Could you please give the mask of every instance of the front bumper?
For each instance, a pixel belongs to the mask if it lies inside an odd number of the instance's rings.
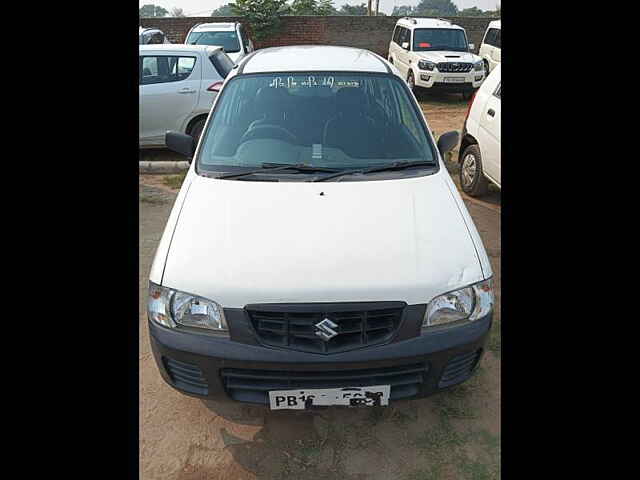
[[[424,397],[467,380],[477,368],[492,321],[492,311],[487,316],[466,325],[444,328],[421,336],[384,345],[326,355],[252,345],[210,335],[173,330],[149,322],[150,338],[153,354],[163,379],[170,385],[184,394],[217,401],[231,400],[268,405],[268,390],[311,388],[351,387],[386,384],[391,384],[391,400]]]
[[[415,82],[416,86],[454,92],[467,92],[479,88],[485,78],[485,70],[479,71],[472,70],[467,73],[446,73],[437,71],[417,70],[415,77]],[[445,80],[449,78],[464,78],[464,82],[456,83],[450,83]]]

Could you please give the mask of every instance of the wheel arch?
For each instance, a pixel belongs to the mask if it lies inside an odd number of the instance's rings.
[[[462,157],[464,152],[469,145],[478,145],[478,141],[471,134],[467,133],[465,133],[461,140],[459,151],[459,153],[458,160],[460,164],[462,161]]]
[[[202,120],[206,121],[207,117],[208,117],[208,113],[202,113],[195,116],[191,119],[189,121],[185,129],[185,134],[190,134],[195,124]]]

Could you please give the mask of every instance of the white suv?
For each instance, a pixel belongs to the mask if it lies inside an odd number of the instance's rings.
[[[486,193],[489,181],[501,188],[501,68],[499,63],[489,75],[471,102],[463,130],[459,156],[460,166],[460,181],[463,191],[472,196],[478,196]]]
[[[488,27],[479,50],[479,55],[482,57],[485,64],[485,70],[488,72],[492,71],[501,61],[501,20],[489,22]]]
[[[153,147],[164,146],[165,134],[169,130],[181,132],[192,136],[197,142],[215,97],[224,80],[234,65],[230,58],[225,54],[221,47],[168,44],[139,45],[139,146]]]
[[[208,23],[198,24],[191,28],[186,37],[185,44],[196,45],[215,45],[223,47],[226,54],[236,63],[246,55],[254,51],[254,47],[245,30],[241,23],[237,22],[233,23]]]
[[[419,87],[462,93],[464,99],[470,98],[474,90],[480,86],[485,77],[485,69],[481,58],[469,51],[475,46],[469,43],[464,28],[442,19],[404,17],[397,22],[389,48],[388,60],[398,68],[412,90]]]

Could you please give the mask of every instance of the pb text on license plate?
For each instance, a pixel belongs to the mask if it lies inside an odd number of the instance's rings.
[[[465,82],[465,78],[463,77],[445,77],[444,80],[447,83],[463,83]]]
[[[280,409],[304,409],[309,406],[329,406],[333,405],[354,406],[387,406],[389,401],[390,389],[390,385],[381,385],[377,386],[323,389],[309,389],[269,391],[270,408],[273,410]]]

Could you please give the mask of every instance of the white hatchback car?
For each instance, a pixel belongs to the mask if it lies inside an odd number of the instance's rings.
[[[254,47],[243,25],[237,21],[233,23],[207,23],[197,24],[190,29],[185,40],[185,44],[196,45],[215,45],[222,46],[225,52],[235,63],[239,63],[240,59],[254,51]]]
[[[499,63],[490,74],[477,92],[470,105],[462,135],[459,158],[460,166],[460,181],[463,191],[472,196],[479,196],[487,193],[488,181],[501,188],[501,67]]]
[[[164,146],[165,134],[169,130],[181,132],[190,135],[197,141],[201,133],[217,92],[234,65],[221,47],[160,44],[160,45],[139,45],[140,67],[139,86],[139,145],[143,147],[153,147]]]
[[[198,397],[265,404],[274,409],[302,409],[317,405],[388,405],[390,400],[423,397],[467,380],[478,366],[493,317],[492,269],[479,234],[443,162],[443,155],[458,143],[458,132],[445,133],[436,143],[420,107],[397,69],[375,53],[360,49],[331,46],[294,46],[261,49],[246,58],[226,78],[197,148],[189,136],[168,132],[166,145],[193,160],[171,212],[151,266],[148,311],[151,347],[162,377],[177,390]]]
[[[482,58],[487,72],[491,72],[501,61],[501,20],[489,22],[488,27],[479,50],[479,54]]]

